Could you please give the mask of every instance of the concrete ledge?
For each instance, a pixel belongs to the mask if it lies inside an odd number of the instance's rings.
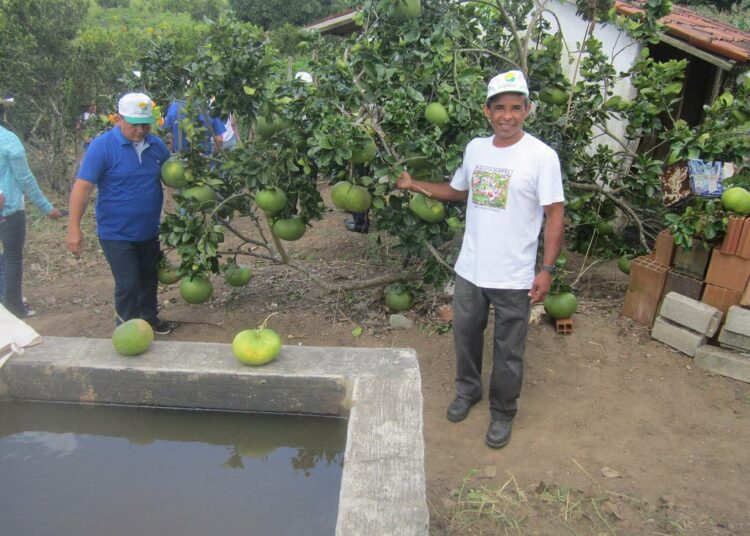
[[[734,305],[729,307],[724,328],[725,329],[738,334],[750,337],[750,309],[738,305]]]
[[[706,342],[706,337],[687,328],[672,323],[659,316],[655,321],[652,330],[651,337],[690,356],[694,356],[697,349]]]
[[[718,329],[722,318],[722,312],[712,306],[674,292],[670,292],[665,296],[658,314],[665,319],[699,333],[708,337],[712,337]]]
[[[694,362],[697,367],[728,377],[745,382],[750,383],[750,355],[736,352],[710,345],[704,345],[696,351]]]
[[[417,359],[413,350],[308,347],[284,346],[275,362],[258,368],[241,365],[235,359],[228,344],[218,344],[156,341],[142,357],[123,357],[116,353],[108,339],[45,337],[42,344],[28,349],[24,356],[11,358],[0,370],[0,378],[6,385],[6,397],[74,402],[310,414],[348,417],[347,441],[344,459],[336,534],[342,536],[355,534],[421,536],[428,535],[428,515],[425,483],[421,383]]]

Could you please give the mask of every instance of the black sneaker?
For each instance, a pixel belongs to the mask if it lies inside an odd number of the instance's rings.
[[[163,320],[157,318],[157,319],[151,322],[150,323],[156,335],[166,335],[170,334],[174,327],[174,326],[171,322]]]

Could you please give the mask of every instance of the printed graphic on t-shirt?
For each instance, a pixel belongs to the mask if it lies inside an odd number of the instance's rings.
[[[512,175],[512,169],[506,168],[497,168],[485,166],[477,166],[474,170],[471,179],[472,200],[474,204],[481,207],[505,209],[507,201],[510,179]]]

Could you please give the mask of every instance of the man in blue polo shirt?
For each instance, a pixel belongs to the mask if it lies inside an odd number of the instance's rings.
[[[172,328],[170,323],[159,319],[157,315],[157,265],[160,254],[158,236],[163,197],[160,175],[161,164],[170,157],[165,143],[149,131],[155,120],[152,114],[152,101],[147,95],[140,93],[128,93],[121,98],[118,105],[119,116],[115,127],[94,139],[86,152],[71,193],[70,202],[67,248],[76,256],[80,256],[84,248],[84,238],[81,229],[81,221],[94,187],[98,188],[96,208],[97,231],[100,243],[115,280],[115,308],[117,324],[135,318],[144,319],[152,325],[156,334],[169,334]]]

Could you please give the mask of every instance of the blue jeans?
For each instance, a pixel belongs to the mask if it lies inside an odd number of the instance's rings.
[[[494,328],[493,364],[489,387],[490,411],[493,419],[513,419],[517,411],[517,401],[521,391],[523,375],[523,363],[530,310],[529,290],[480,288],[457,275],[453,300],[453,329],[456,358],[456,376],[455,385],[457,397],[475,401],[482,396],[482,378],[483,334],[488,322],[489,304],[493,306],[495,319]]]
[[[160,255],[160,248],[158,238],[145,241],[104,240],[100,238],[100,242],[105,256],[110,266],[115,282],[115,302],[116,324],[135,318],[140,318],[151,323],[156,322],[158,312],[157,293],[158,284],[157,275],[157,265]]]
[[[23,250],[25,242],[26,228],[25,211],[21,210],[3,218],[0,224],[0,237],[3,246],[2,263],[2,275],[0,279],[2,292],[2,302],[6,309],[19,318],[23,318],[26,314],[26,309],[22,302],[23,262]]]

